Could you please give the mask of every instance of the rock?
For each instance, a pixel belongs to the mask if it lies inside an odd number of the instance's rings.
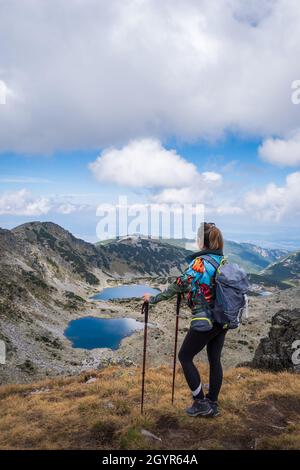
[[[295,372],[300,372],[300,364],[299,362],[300,354],[297,355],[296,346],[299,350],[299,345],[297,342],[300,338],[300,309],[297,308],[292,310],[284,309],[279,311],[273,316],[268,337],[262,338],[252,361],[249,366],[256,368],[277,371],[287,370]]]
[[[29,395],[37,395],[45,393],[47,393],[51,390],[50,389],[46,387],[47,388],[36,389],[30,392]]]
[[[106,358],[102,360],[98,367],[98,369],[102,369],[111,366],[115,366],[132,367],[130,366],[136,367],[136,365],[131,359],[126,356],[125,357],[111,358]]]
[[[88,384],[93,383],[97,381],[97,378],[93,377],[90,378],[84,383]]]
[[[111,402],[106,402],[104,405],[104,407],[110,409],[114,409],[115,407],[115,405]]]
[[[162,439],[150,432],[144,429],[143,430],[142,428],[141,433],[147,440],[152,441],[160,441],[161,443]]]

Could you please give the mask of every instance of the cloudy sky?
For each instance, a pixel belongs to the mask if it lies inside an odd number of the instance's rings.
[[[259,243],[300,247],[300,4],[297,0],[96,0],[0,0],[0,227],[9,228],[30,220],[52,220],[91,242],[96,239],[96,206],[106,203],[116,204],[119,195],[127,195],[130,203],[205,203],[205,218],[219,223],[228,238]]]

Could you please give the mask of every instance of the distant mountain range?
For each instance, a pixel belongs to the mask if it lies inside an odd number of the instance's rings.
[[[134,235],[94,245],[74,237],[70,232],[51,222],[30,222],[9,230],[0,229],[0,248],[1,252],[0,269],[5,265],[6,274],[3,273],[3,280],[14,279],[18,285],[23,285],[26,278],[29,284],[41,282],[56,288],[57,284],[68,281],[81,282],[93,286],[97,285],[104,276],[120,277],[176,275],[185,268],[186,264],[185,258],[191,251],[185,249],[186,240],[158,240]],[[243,266],[247,272],[257,274],[261,271],[265,276],[272,277],[279,281],[287,281],[291,278],[299,277],[299,253],[289,253],[285,250],[265,249],[249,243],[238,243],[226,240],[224,250],[230,261],[236,262]]]
[[[282,259],[270,265],[260,273],[265,276],[271,277],[274,281],[278,281],[286,283],[294,286],[299,284],[300,274],[300,251],[296,251],[287,255]]]
[[[227,255],[232,262],[235,262],[243,266],[246,271],[250,273],[257,273],[268,266],[269,264],[277,261],[281,259],[289,253],[287,250],[281,249],[275,249],[263,248],[251,243],[239,243],[231,241],[226,240],[224,249],[225,255]]]
[[[224,253],[230,261],[240,264],[249,273],[258,273],[264,268],[288,255],[288,250],[282,249],[273,249],[263,248],[254,244],[248,243],[238,243],[233,241],[225,240]],[[151,242],[158,242],[180,248],[196,251],[194,240],[182,239],[169,239],[163,238],[161,239],[151,239]],[[107,240],[103,242],[98,242],[96,246],[109,246],[112,248],[116,242],[119,243],[127,239],[134,240],[139,240],[145,241],[149,239],[144,236],[133,235],[128,237],[124,237],[119,240],[113,239]]]

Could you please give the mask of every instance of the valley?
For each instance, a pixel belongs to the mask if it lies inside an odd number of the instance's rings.
[[[112,364],[137,365],[141,364],[143,333],[139,331],[123,339],[119,349],[88,349],[73,348],[71,342],[65,337],[64,332],[70,321],[88,316],[110,318],[132,318],[141,322],[141,299],[96,300],[92,297],[104,288],[130,284],[145,284],[162,290],[185,268],[185,257],[189,252],[182,247],[140,237],[131,237],[96,246],[78,239],[56,224],[33,222],[13,229],[0,231],[0,273],[2,281],[0,287],[0,339],[6,343],[6,365],[0,365],[1,384],[29,382],[48,376],[77,374],[89,369],[99,369]],[[251,274],[253,287],[250,297],[250,316],[248,322],[238,330],[228,333],[224,352],[224,367],[228,368],[251,360],[261,338],[267,335],[273,315],[281,308],[300,308],[299,290],[293,269],[293,284],[286,278],[278,280],[266,271]],[[149,365],[158,366],[162,364],[168,365],[172,363],[175,320],[175,300],[164,302],[150,308],[150,320],[153,324],[149,332],[149,348],[148,357]],[[180,321],[179,342],[181,342],[189,326],[190,312],[183,301]],[[265,289],[272,294],[266,298],[260,295]],[[201,359],[205,361],[205,354],[201,354]],[[241,246],[238,257],[242,258]]]

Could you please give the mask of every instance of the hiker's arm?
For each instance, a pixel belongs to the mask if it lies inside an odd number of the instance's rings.
[[[180,276],[162,292],[155,296],[151,296],[149,300],[149,304],[155,304],[161,301],[169,299],[173,297],[178,293],[184,293],[188,292],[191,288],[191,284],[194,277],[193,269],[192,271],[190,267]]]
[[[203,262],[200,258],[196,258],[198,259],[193,260],[189,266],[182,275],[177,278],[175,282],[170,285],[167,289],[160,293],[155,296],[151,296],[148,303],[155,304],[163,300],[168,300],[174,296],[178,293],[186,293],[191,290],[193,281],[196,276],[198,281],[200,281],[205,271],[205,268]]]
[[[151,296],[149,300],[150,305],[151,304],[155,304],[161,301],[170,299],[174,296],[179,292],[184,292],[181,288],[181,286],[177,285],[176,280],[175,282],[169,285],[167,289],[160,293],[155,296]]]

